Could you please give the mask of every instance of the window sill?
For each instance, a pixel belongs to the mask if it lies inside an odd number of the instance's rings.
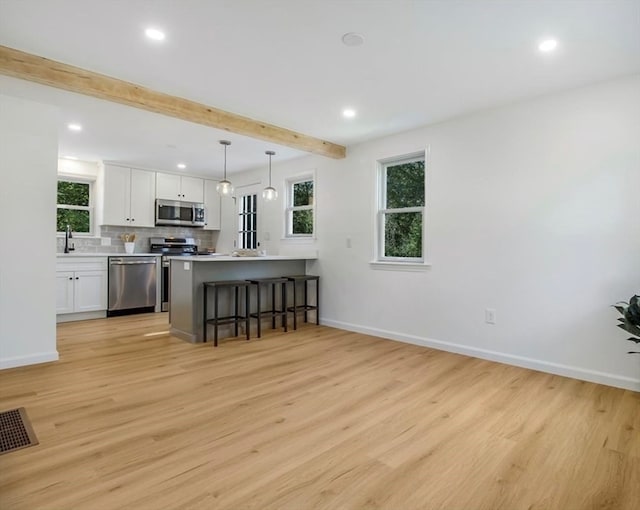
[[[372,269],[378,270],[401,271],[415,271],[413,272],[429,270],[431,268],[431,264],[427,262],[418,263],[412,262],[391,262],[375,261],[371,261],[369,264]]]

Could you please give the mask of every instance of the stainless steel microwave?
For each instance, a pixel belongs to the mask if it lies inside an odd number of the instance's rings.
[[[205,209],[204,204],[200,203],[156,199],[156,204],[155,225],[159,226],[166,225],[177,225],[199,227],[205,226]]]

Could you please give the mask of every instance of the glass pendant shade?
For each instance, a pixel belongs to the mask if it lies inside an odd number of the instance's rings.
[[[275,188],[274,188],[270,186],[264,189],[262,194],[263,198],[264,199],[268,201],[272,201],[277,199],[278,194]]]
[[[264,151],[269,157],[269,186],[264,189],[262,195],[264,200],[268,201],[272,201],[277,199],[278,195],[277,190],[272,186],[271,181],[271,159],[274,154],[275,156],[275,151]]]
[[[232,183],[229,181],[225,179],[225,180],[220,181],[216,187],[216,191],[221,195],[225,196],[229,196],[233,193],[234,189]]]
[[[222,196],[231,196],[234,190],[233,186],[231,182],[227,180],[226,172],[227,160],[227,148],[232,142],[225,140],[220,140],[219,143],[224,146],[224,176],[222,181],[220,181],[216,187],[216,191]]]

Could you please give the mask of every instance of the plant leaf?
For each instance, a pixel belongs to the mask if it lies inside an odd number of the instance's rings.
[[[638,336],[640,337],[640,327],[634,325],[626,321],[623,323],[617,324],[618,327],[624,330],[633,335]]]
[[[630,337],[626,340],[631,341],[632,341],[636,343],[640,344],[640,338]]]
[[[624,315],[625,311],[625,307],[618,305],[612,305],[618,312]]]

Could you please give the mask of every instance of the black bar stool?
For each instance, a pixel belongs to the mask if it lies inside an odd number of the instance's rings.
[[[212,281],[203,283],[204,290],[203,309],[203,341],[207,342],[207,325],[211,323],[214,327],[214,346],[218,347],[218,329],[219,325],[230,324],[234,324],[235,328],[235,336],[238,336],[238,324],[245,321],[246,339],[249,340],[250,336],[249,319],[249,282],[245,280],[228,280],[226,281]],[[233,288],[234,292],[234,306],[233,315],[225,316],[219,316],[218,306],[220,289],[229,289],[230,295]],[[213,317],[208,318],[208,292],[209,288],[214,288],[214,298]],[[239,304],[239,289],[244,288],[245,300],[245,310],[244,315],[240,315]]]
[[[288,311],[292,311],[294,318],[294,330],[297,330],[297,315],[298,311],[304,311],[304,323],[308,322],[308,311],[315,310],[316,314],[316,324],[320,325],[319,320],[319,281],[320,277],[315,275],[291,275],[283,277],[293,283],[293,306],[288,307]],[[310,305],[308,301],[308,281],[315,281],[316,298],[315,305]],[[299,282],[304,282],[304,301],[302,304],[298,304],[297,299],[297,287]]]
[[[272,329],[276,329],[276,317],[280,316],[282,325],[286,333],[287,329],[287,283],[290,281],[284,277],[271,277],[267,278],[257,278],[248,280],[251,284],[256,286],[257,305],[255,313],[251,313],[250,316],[257,319],[257,337],[261,338],[261,319],[263,315],[270,316],[272,320]],[[271,309],[262,310],[260,293],[263,286],[271,289]],[[280,309],[276,309],[276,287],[280,283],[281,304]]]

